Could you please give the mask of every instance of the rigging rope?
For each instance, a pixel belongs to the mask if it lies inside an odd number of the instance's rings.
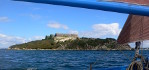
[[[141,59],[141,61],[137,61],[136,59],[135,61],[132,62],[131,64],[129,65],[129,67],[127,68],[127,70],[143,70],[143,63],[145,63],[144,57],[142,56],[143,55],[143,38],[142,37],[143,37],[143,19],[144,19],[144,16],[141,18],[141,24],[140,24],[141,26],[140,26],[140,36],[139,36],[139,40],[141,42],[141,44],[138,50],[140,50],[141,49],[141,55],[137,55],[137,58],[140,58]],[[135,58],[136,58],[136,55]],[[141,58],[140,58],[141,57]]]
[[[141,55],[143,55],[143,40],[141,43],[141,49],[142,47],[141,51]]]
[[[143,70],[143,66],[142,62],[138,61],[133,61],[129,66],[127,69],[128,70]]]
[[[133,58],[131,58],[127,55],[121,50],[121,46],[120,49],[118,46],[117,50],[119,50],[125,57],[129,59],[130,62],[131,60],[132,62]],[[110,50],[109,50],[105,52],[103,56],[100,57],[103,57],[107,56],[107,55]],[[96,60],[91,66],[94,66],[99,60],[100,59],[96,59]],[[89,68],[86,70],[90,70],[90,67]]]
[[[129,59],[130,62],[131,60],[132,62],[133,58],[131,58],[127,55],[121,50],[121,46],[120,49],[118,49],[125,57]]]
[[[109,50],[105,52],[103,56],[100,57],[103,57],[107,56],[107,55],[110,50]],[[96,61],[92,64],[90,65],[93,66],[100,60],[98,59],[96,59]],[[90,67],[87,69],[90,70]]]
[[[141,40],[142,40],[141,43],[141,49],[142,47],[141,52],[142,56],[143,54],[143,38],[142,38],[143,36],[143,25],[144,15],[141,19],[141,23],[142,27],[141,28],[141,33],[140,31],[141,35]]]

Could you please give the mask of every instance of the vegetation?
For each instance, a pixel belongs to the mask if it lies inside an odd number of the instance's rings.
[[[84,50],[95,49],[96,47],[100,47],[106,44],[109,44],[111,45],[109,46],[112,47],[116,45],[114,44],[110,44],[111,43],[113,42],[116,43],[116,40],[114,39],[109,38],[105,39],[103,39],[95,38],[97,39],[93,38],[79,38],[81,39],[72,40],[74,41],[69,41],[61,42],[62,45],[67,45],[65,49],[79,49]]]
[[[69,40],[62,42],[55,42],[53,36],[54,35],[49,35],[51,36],[46,36],[45,39],[41,40],[33,41],[27,43],[14,45],[9,47],[11,48],[9,49],[49,49],[64,50],[102,50],[111,49],[115,49],[117,44],[116,40],[112,38],[101,39],[99,38],[89,38],[81,37],[83,38],[78,38],[75,40]]]

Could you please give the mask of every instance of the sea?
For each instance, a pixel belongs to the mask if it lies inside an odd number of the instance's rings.
[[[4,49],[0,50],[0,70],[89,70],[91,64],[92,68],[92,70],[102,70],[107,68],[111,68],[124,66],[128,66],[131,62],[134,56],[134,52],[136,51],[90,51],[92,50],[83,51],[61,50],[11,50]],[[145,57],[149,56],[149,51],[147,50],[146,50],[139,52],[142,53]]]

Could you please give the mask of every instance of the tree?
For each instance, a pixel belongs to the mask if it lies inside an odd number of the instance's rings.
[[[54,35],[52,34],[51,33],[49,39],[54,39]]]

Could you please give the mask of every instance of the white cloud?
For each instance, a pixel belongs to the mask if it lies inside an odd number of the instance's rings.
[[[40,40],[46,38],[43,36],[32,36],[34,37],[27,39],[30,41],[36,40]]]
[[[143,47],[145,48],[149,48],[149,40],[147,40],[143,42]]]
[[[42,8],[33,8],[33,10],[40,10]]]
[[[102,34],[103,35],[108,35],[106,34],[114,35],[118,35],[121,29],[119,28],[119,24],[117,23],[113,23],[111,24],[97,24],[93,25],[93,27],[94,31]]]
[[[113,23],[109,24],[94,24],[92,27],[93,30],[89,31],[85,31],[81,32],[80,33],[81,36],[90,37],[94,37],[98,38],[109,37],[118,36],[121,30],[119,27],[119,24],[117,23]]]
[[[38,14],[34,14],[30,13],[28,14],[20,14],[20,16],[27,17],[32,18],[30,19],[36,20],[41,19],[42,16]]]
[[[0,46],[1,44],[0,48],[7,48],[11,45],[23,43],[27,42],[26,41],[26,39],[19,37],[10,36],[2,34],[0,34]]]
[[[141,44],[141,48],[143,46],[143,48],[149,48],[149,40],[145,40],[145,41],[142,42],[144,43],[140,42],[144,45],[142,45]],[[135,48],[135,43],[133,42],[134,43],[129,43],[129,45],[133,48]]]
[[[12,45],[24,43],[35,40],[40,40],[44,38],[45,37],[39,36],[35,36],[31,38],[26,39],[26,38],[19,37],[15,36],[9,36],[4,34],[0,34],[0,48],[7,48],[11,46]]]
[[[67,25],[62,24],[55,22],[49,22],[47,25],[48,27],[58,29],[65,29],[65,30],[69,29]]]
[[[7,17],[0,17],[0,22],[7,22],[11,20]]]
[[[75,30],[71,30],[67,33],[72,34],[79,34],[79,32]]]
[[[40,19],[42,17],[40,15],[34,14],[29,14],[29,16],[33,19]]]

